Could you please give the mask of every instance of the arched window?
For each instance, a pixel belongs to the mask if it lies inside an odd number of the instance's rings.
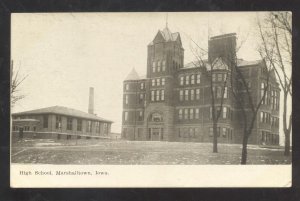
[[[161,114],[157,113],[153,113],[151,116],[151,121],[156,122],[162,122],[163,120],[163,118]]]

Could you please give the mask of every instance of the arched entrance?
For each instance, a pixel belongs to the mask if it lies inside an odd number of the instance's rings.
[[[148,127],[147,140],[154,141],[160,141],[164,140],[164,121],[163,114],[159,112],[155,112],[151,114],[150,114],[148,118]]]

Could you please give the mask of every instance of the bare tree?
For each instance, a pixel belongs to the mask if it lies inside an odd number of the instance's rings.
[[[270,76],[272,71],[268,68],[264,60],[260,64],[263,72],[262,77],[264,80],[265,85],[261,89],[260,97],[254,99],[254,95],[250,88],[246,79],[243,73],[238,65],[238,61],[236,57],[236,61],[232,61],[232,69],[231,80],[235,86],[231,88],[231,91],[235,100],[237,104],[237,107],[241,112],[243,123],[243,130],[242,147],[241,164],[243,165],[247,163],[247,150],[248,140],[252,133],[257,117],[258,112],[264,100],[266,100],[267,90],[268,92]]]
[[[209,56],[208,51],[202,48],[190,37],[190,39],[196,47],[193,49],[191,45],[191,50],[194,55],[196,59],[196,63],[194,63],[195,67],[204,67],[206,71],[205,71],[210,83],[211,104],[210,111],[210,118],[212,119],[213,127],[213,153],[218,153],[218,136],[220,135],[220,131],[218,127],[219,120],[223,110],[223,106],[224,100],[228,95],[227,88],[228,90],[228,83],[227,81],[229,69],[227,67],[226,63],[224,63],[224,58],[221,56],[214,58]],[[217,82],[215,77],[216,75],[216,71],[223,74],[221,81]],[[204,58],[207,57],[207,59]]]
[[[21,76],[20,73],[20,69],[18,69],[15,71],[14,72],[13,66],[14,64],[12,60],[11,63],[11,106],[13,107],[16,103],[18,101],[24,98],[26,96],[22,94],[20,94],[19,88],[22,83],[27,77],[29,75],[23,76]]]
[[[291,71],[292,63],[292,48],[291,44],[292,34],[292,26],[291,21],[292,16],[291,12],[271,12],[265,16],[257,18],[257,23],[260,35],[261,41],[259,48],[261,54],[270,64],[272,68],[275,72],[280,84],[281,88],[283,92],[283,125],[283,129],[285,137],[285,148],[284,155],[289,157],[290,153],[290,136],[292,125],[292,114],[288,110],[288,101],[292,96],[292,75]]]

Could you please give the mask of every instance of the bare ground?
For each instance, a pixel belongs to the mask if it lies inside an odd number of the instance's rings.
[[[110,141],[88,140],[62,140],[58,141],[50,140],[34,140],[27,139],[16,142],[12,145],[11,156],[11,163],[55,164],[86,164],[143,165],[178,165],[182,164],[186,165],[229,164],[240,164],[241,150],[241,145],[235,145],[218,144],[219,153],[212,153],[212,143],[193,143],[171,142],[127,141]],[[283,149],[278,147],[266,148],[252,145],[248,145],[248,164],[291,164],[291,157],[287,157],[283,156]]]

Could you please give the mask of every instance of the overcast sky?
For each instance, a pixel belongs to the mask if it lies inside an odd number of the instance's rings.
[[[95,112],[101,117],[114,121],[112,131],[121,132],[122,100],[122,82],[133,67],[141,75],[146,75],[147,46],[154,38],[158,30],[162,30],[166,25],[166,19],[168,19],[168,26],[171,31],[180,33],[185,53],[184,64],[195,59],[191,51],[191,38],[205,48],[207,48],[208,35],[212,36],[220,34],[236,32],[239,41],[246,40],[239,52],[239,57],[248,60],[261,59],[256,50],[256,35],[254,29],[256,13],[244,12],[213,13],[168,13],[168,18],[166,13],[87,13],[33,14],[12,14],[12,57],[15,69],[19,68],[22,75],[29,75],[20,88],[26,98],[18,102],[12,112],[17,112],[57,105],[78,109],[87,112],[89,87],[94,87],[95,93]]]

